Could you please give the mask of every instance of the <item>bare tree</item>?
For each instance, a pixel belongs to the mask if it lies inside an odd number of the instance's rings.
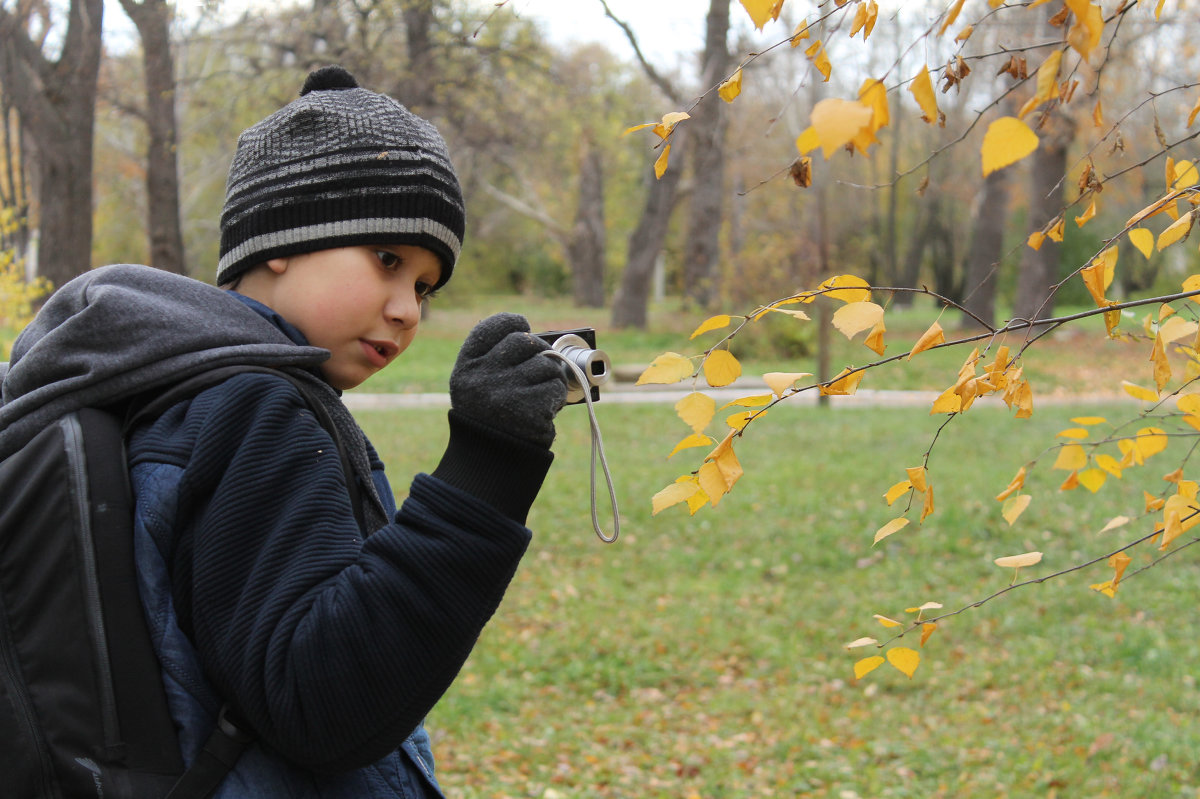
[[[60,40],[50,36],[50,8],[41,2],[20,3],[14,11],[0,4],[0,86],[17,111],[32,151],[38,209],[38,273],[57,286],[89,269],[92,234],[92,177],[94,125],[101,43],[103,0],[71,0],[67,12],[67,28]],[[54,41],[59,41],[61,49],[56,59],[48,55]]]
[[[170,34],[172,10],[165,0],[120,0],[121,5],[138,30],[142,45],[143,78],[145,93],[145,106],[138,113],[146,126],[148,135],[146,183],[147,197],[147,229],[150,246],[150,266],[181,274],[187,274],[180,217],[180,203],[177,152],[177,134],[175,70]]]

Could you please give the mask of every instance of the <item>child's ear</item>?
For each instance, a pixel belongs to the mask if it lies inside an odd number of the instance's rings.
[[[290,260],[288,257],[281,257],[268,260],[265,265],[270,271],[278,275],[282,275],[287,270]]]

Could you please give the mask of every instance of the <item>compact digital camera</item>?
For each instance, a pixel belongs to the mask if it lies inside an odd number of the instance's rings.
[[[564,363],[562,364],[568,383],[567,404],[577,404],[585,401],[585,392],[589,392],[593,402],[600,400],[599,387],[608,381],[612,369],[609,357],[605,352],[596,348],[596,339],[595,330],[590,328],[546,332],[535,334],[580,369],[586,378],[587,386],[581,385],[575,372]]]

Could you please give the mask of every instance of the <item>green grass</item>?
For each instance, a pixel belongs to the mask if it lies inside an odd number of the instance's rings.
[[[1114,601],[1088,589],[1112,573],[1103,565],[1020,590],[944,622],[922,650],[923,662],[912,680],[887,666],[856,682],[852,663],[869,652],[847,652],[842,645],[862,635],[886,636],[871,614],[910,618],[904,609],[933,599],[957,610],[1006,586],[1010,578],[991,559],[1036,549],[1046,552],[1044,563],[1022,573],[1037,577],[1112,550],[1146,525],[1098,534],[1109,517],[1141,514],[1143,486],[1157,493],[1183,454],[1182,442],[1094,495],[1056,490],[1063,477],[1045,457],[1026,487],[1036,501],[1013,528],[1004,523],[994,498],[1021,464],[1045,450],[1070,416],[1093,413],[1123,422],[1130,406],[1045,408],[1021,423],[1002,410],[977,408],[951,425],[936,444],[930,469],[938,511],[873,548],[872,532],[894,515],[880,495],[928,450],[938,421],[919,409],[780,408],[737,445],[745,476],[719,506],[690,517],[681,506],[651,517],[648,498],[695,463],[685,452],[669,463],[664,456],[685,431],[669,406],[597,405],[621,504],[622,540],[606,547],[591,533],[588,506],[588,430],[581,407],[560,414],[555,465],[530,518],[535,539],[502,606],[454,685],[429,718],[442,781],[451,796],[473,799],[504,797],[1196,797],[1200,773],[1194,765],[1200,695],[1194,677],[1200,642],[1193,608],[1199,568],[1186,553],[1127,581]],[[442,410],[359,413],[401,490],[412,472],[432,468],[445,441]],[[1152,552],[1136,550],[1130,570],[1148,561]]]

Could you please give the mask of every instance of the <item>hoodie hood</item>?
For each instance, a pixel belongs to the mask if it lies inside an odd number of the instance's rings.
[[[330,356],[325,349],[298,345],[267,319],[227,292],[199,281],[144,266],[116,265],[95,269],[65,284],[50,298],[15,343],[10,364],[0,364],[0,459],[14,452],[56,417],[83,407],[111,405],[221,365],[247,364],[263,366],[314,368]]]

